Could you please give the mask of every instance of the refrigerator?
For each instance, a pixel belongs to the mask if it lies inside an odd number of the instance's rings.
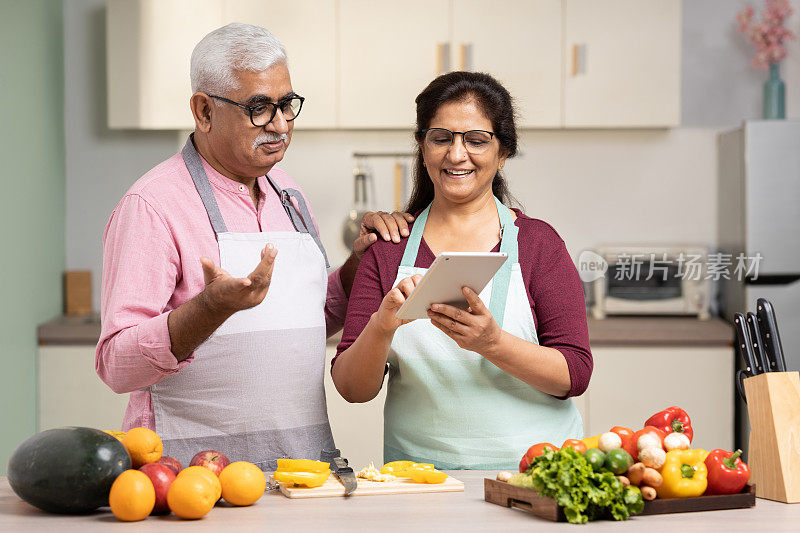
[[[747,120],[737,129],[720,133],[718,140],[718,245],[720,253],[731,254],[734,265],[739,254],[751,259],[748,266],[757,268],[742,276],[731,275],[720,287],[720,307],[725,317],[731,321],[735,312],[755,311],[757,298],[764,297],[774,304],[788,371],[800,370],[800,120]],[[746,451],[749,434],[746,405],[737,395],[736,418],[736,444]],[[742,361],[737,359],[737,368],[743,367]]]

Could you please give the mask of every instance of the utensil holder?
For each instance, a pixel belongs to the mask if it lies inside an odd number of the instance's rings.
[[[796,372],[767,372],[743,380],[745,389],[750,426],[748,461],[751,471],[751,482],[755,484],[757,497],[788,503],[800,503],[800,375]]]

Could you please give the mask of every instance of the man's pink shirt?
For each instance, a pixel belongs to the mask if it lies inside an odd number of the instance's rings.
[[[149,171],[132,186],[114,210],[104,232],[103,269],[101,291],[101,315],[102,329],[96,352],[95,367],[100,378],[116,393],[131,393],[122,426],[123,431],[140,426],[156,429],[150,393],[145,389],[191,363],[194,354],[179,364],[172,353],[167,321],[170,312],[202,291],[205,285],[200,259],[204,255],[220,265],[219,248],[206,211],[180,153]],[[202,160],[228,231],[240,233],[295,230],[275,191],[263,176],[258,179],[260,194],[257,211],[247,188],[221,174]],[[342,328],[347,307],[347,299],[337,270],[329,275],[325,314],[328,336]],[[301,189],[287,173],[274,168],[269,174],[280,188]]]

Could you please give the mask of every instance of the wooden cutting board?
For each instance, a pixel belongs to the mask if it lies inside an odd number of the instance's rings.
[[[406,478],[399,478],[393,481],[385,482],[376,482],[357,478],[357,488],[350,496],[357,496],[394,494],[444,492],[453,492],[464,491],[464,483],[452,477],[448,477],[442,484],[432,484],[416,483]],[[315,488],[297,487],[288,487],[282,484],[280,486],[281,493],[290,498],[307,498],[344,496],[345,490],[343,484],[332,474],[323,485]]]

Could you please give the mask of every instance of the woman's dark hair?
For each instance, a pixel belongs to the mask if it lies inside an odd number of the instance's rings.
[[[428,206],[434,198],[434,187],[424,163],[421,146],[423,138],[422,130],[428,128],[435,114],[443,104],[474,99],[478,106],[491,122],[493,130],[500,144],[501,150],[506,153],[509,159],[517,154],[517,137],[514,106],[510,93],[493,77],[484,73],[457,71],[442,75],[433,80],[416,98],[416,127],[415,138],[417,142],[413,175],[413,189],[405,211],[414,214]],[[520,204],[511,194],[503,176],[499,170],[493,178],[492,187],[493,194],[505,205]]]

